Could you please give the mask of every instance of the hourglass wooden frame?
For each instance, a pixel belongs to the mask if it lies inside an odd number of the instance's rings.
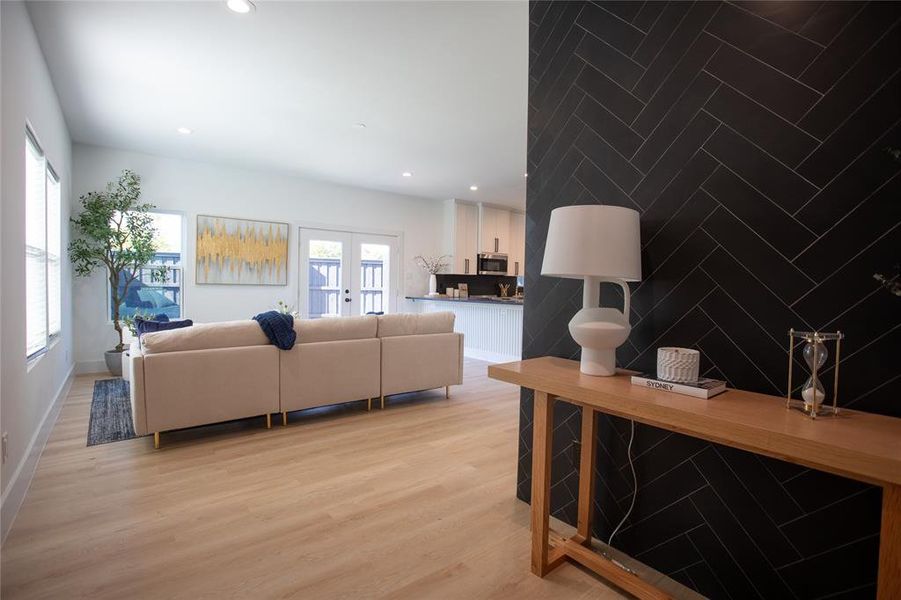
[[[787,409],[795,408],[815,419],[819,416],[831,416],[838,415],[839,411],[837,404],[839,377],[840,353],[840,347],[844,334],[839,331],[833,333],[821,332],[795,331],[792,327],[789,331],[788,374],[788,381],[786,405]],[[792,398],[793,355],[796,339],[802,340],[809,344],[813,344],[813,364],[811,368],[812,387],[816,390],[819,380],[818,373],[819,369],[818,360],[817,345],[829,341],[835,341],[835,358],[834,379],[831,402],[831,406],[827,406],[824,399],[818,404],[812,401],[809,407],[804,400],[796,400]]]

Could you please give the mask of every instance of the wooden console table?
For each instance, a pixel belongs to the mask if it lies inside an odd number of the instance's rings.
[[[878,578],[879,600],[901,599],[901,419],[843,409],[838,417],[824,417],[813,421],[797,411],[786,409],[783,398],[732,389],[707,401],[631,385],[629,376],[595,377],[580,374],[578,361],[545,357],[489,366],[489,377],[534,390],[531,523],[532,534],[531,571],[541,577],[567,560],[576,561],[637,598],[662,599],[670,596],[590,549],[596,446],[596,412],[601,412],[873,484],[883,487]],[[567,539],[549,529],[550,472],[554,401],[558,399],[582,406],[582,415],[577,534]]]

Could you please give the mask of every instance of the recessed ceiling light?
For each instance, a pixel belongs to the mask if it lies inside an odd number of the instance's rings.
[[[478,186],[474,185],[471,185],[469,189],[472,191],[476,191],[478,190]]]
[[[358,128],[364,129],[367,127],[365,123],[363,122],[358,122],[354,125]]]
[[[528,173],[524,173],[524,177],[528,178],[526,177],[528,177]]]
[[[184,135],[189,135],[193,133],[193,130],[189,128],[185,127],[178,127],[177,130],[178,133]]]
[[[412,172],[404,172],[403,171],[402,176],[407,178],[412,177]]]
[[[227,0],[226,4],[228,8],[234,12],[241,14],[247,14],[255,9],[255,5],[249,0]]]

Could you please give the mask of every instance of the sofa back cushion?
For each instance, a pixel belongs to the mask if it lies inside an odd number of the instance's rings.
[[[141,344],[145,354],[155,354],[171,352],[197,350],[268,345],[269,341],[257,322],[250,320],[242,320],[200,324],[180,329],[148,333],[141,336]]]
[[[437,313],[414,314],[395,314],[378,316],[378,338],[399,336],[446,333],[453,332],[455,316],[454,312],[435,312]]]
[[[356,317],[324,318],[318,319],[295,319],[294,328],[297,334],[296,344],[300,344],[335,341],[376,338],[378,323],[376,316],[358,316]]]

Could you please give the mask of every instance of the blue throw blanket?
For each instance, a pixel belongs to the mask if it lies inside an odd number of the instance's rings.
[[[252,318],[257,322],[272,344],[283,350],[290,350],[294,346],[296,339],[296,333],[293,327],[293,317],[273,310],[258,314]]]

